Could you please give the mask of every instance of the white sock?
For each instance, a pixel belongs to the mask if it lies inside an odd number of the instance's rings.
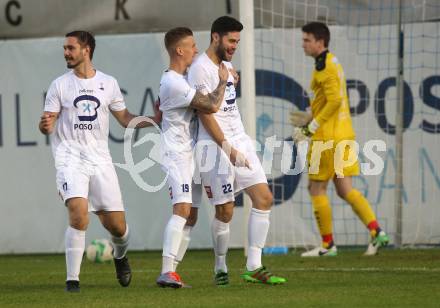
[[[221,270],[227,273],[226,257],[228,249],[229,243],[229,237],[230,233],[229,228],[229,223],[225,223],[221,221],[214,217],[211,226],[211,230],[212,236],[215,255],[215,272]]]
[[[163,248],[162,273],[173,271],[174,267],[174,261],[177,255],[180,244],[182,239],[183,231],[184,227],[186,223],[186,219],[180,216],[176,215],[172,215],[165,229],[164,236]]]
[[[65,248],[66,260],[67,276],[66,280],[74,280],[79,281],[79,277],[81,264],[85,248],[85,231],[78,230],[68,226],[65,233]]]
[[[269,219],[270,209],[269,211],[265,211],[252,208],[250,215],[248,227],[248,240],[249,244],[247,262],[246,266],[248,271],[253,271],[262,266],[261,258],[262,250],[265,244],[270,224]]]
[[[182,261],[184,256],[186,252],[191,238],[190,237],[190,233],[192,229],[192,226],[188,226],[186,224],[183,230],[181,242],[178,251],[177,255],[174,260],[174,266],[173,271],[176,271],[178,264]]]
[[[126,254],[129,242],[129,229],[127,224],[126,226],[126,230],[123,236],[122,237],[118,237],[112,236],[111,238],[113,246],[113,257],[117,259],[122,259]]]

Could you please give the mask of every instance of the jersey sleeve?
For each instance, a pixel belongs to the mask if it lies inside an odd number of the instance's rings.
[[[109,106],[110,110],[115,111],[121,111],[127,108],[122,94],[118,83],[116,79],[113,79],[113,91],[111,99]]]
[[[182,78],[183,79],[175,79],[172,84],[165,84],[161,86],[166,89],[161,89],[161,93],[167,93],[168,99],[160,98],[161,100],[160,106],[161,110],[168,110],[188,107],[191,103],[195,95],[196,90],[190,86],[186,80]]]
[[[60,93],[59,93],[56,81],[53,81],[50,86],[46,95],[44,107],[44,111],[47,112],[60,112],[61,110],[61,104]]]
[[[194,65],[196,66],[191,66],[189,71],[188,74],[188,81],[190,85],[190,86],[199,91],[204,95],[208,94],[208,83],[206,77],[207,79],[208,74],[204,71],[203,67],[199,65],[200,66]]]
[[[335,67],[330,67],[324,71],[321,82],[326,100],[325,106],[323,108],[315,117],[315,121],[316,120],[320,126],[331,118],[338,110],[341,105],[343,99],[343,95],[341,92],[341,87],[342,83]]]

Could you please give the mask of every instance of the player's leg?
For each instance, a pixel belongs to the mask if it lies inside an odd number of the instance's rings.
[[[379,247],[388,245],[389,239],[387,235],[380,227],[375,215],[367,199],[357,190],[352,187],[352,176],[345,176],[342,178],[335,177],[334,180],[335,187],[338,195],[340,197],[350,204],[353,210],[360,219],[369,230],[371,237],[371,241],[365,255],[375,255]]]
[[[108,230],[111,235],[111,240],[113,248],[113,254],[117,280],[121,286],[126,287],[130,284],[132,276],[130,266],[126,255],[129,244],[129,228],[126,222],[124,211],[100,211],[96,212],[103,226]]]
[[[215,160],[211,167],[205,170],[201,168],[201,177],[204,188],[211,205],[215,206],[215,215],[211,223],[211,233],[213,244],[215,258],[214,275],[214,284],[221,286],[229,284],[228,271],[226,260],[229,244],[229,235],[230,233],[229,224],[232,217],[235,197],[234,192],[234,175],[232,171],[233,167],[223,150],[212,144],[213,152],[207,151],[203,153],[216,153]]]
[[[176,272],[177,270],[178,265],[180,264],[183,259],[185,255],[191,239],[191,232],[197,221],[198,215],[198,208],[193,206],[190,211],[190,213],[183,230],[181,242],[176,256],[174,260],[174,266],[173,271]]]
[[[79,292],[79,277],[81,264],[85,248],[85,234],[89,223],[88,208],[88,200],[80,197],[75,197],[67,200],[66,203],[69,219],[69,225],[65,233],[65,248],[67,272],[66,285],[66,291],[73,292]]]
[[[322,241],[321,246],[303,253],[301,256],[306,257],[332,256],[336,256],[337,252],[335,244],[334,245],[332,226],[332,213],[329,199],[327,195],[327,189],[328,181],[333,178],[335,172],[334,169],[333,149],[326,146],[327,143],[317,142],[313,142],[310,147],[308,152],[309,172],[309,182],[308,187],[314,214],[318,227]],[[329,144],[330,147],[333,145]]]
[[[243,189],[248,194],[252,202],[252,207],[248,224],[248,253],[246,265],[246,270],[242,277],[245,281],[270,284],[279,284],[287,282],[284,278],[276,276],[269,272],[262,264],[262,250],[265,245],[270,223],[269,218],[273,200],[272,194],[267,183],[267,179],[259,159],[255,151],[253,143],[250,138],[246,137],[234,144],[245,156],[250,163],[251,170],[244,168],[235,168],[235,193]]]
[[[215,205],[215,216],[211,224],[211,233],[213,242],[215,257],[215,269],[214,267],[215,275],[214,280],[217,285],[225,285],[229,284],[228,270],[226,260],[229,245],[230,233],[230,229],[229,225],[233,215],[234,204],[233,200],[225,203]]]
[[[219,175],[218,177],[209,182],[205,180],[205,183],[209,183],[211,185],[205,187],[209,200],[215,207],[215,215],[211,223],[211,232],[215,257],[214,278],[215,285],[227,285],[229,282],[226,258],[229,246],[230,233],[230,229],[229,225],[232,218],[235,197],[233,191],[233,178],[230,178],[230,175]]]
[[[103,226],[108,230],[111,235],[111,239],[114,250],[113,255],[115,259],[121,259],[125,257],[128,249],[129,239],[129,228],[126,222],[125,216],[125,212],[121,211],[101,211],[96,213],[98,216]]]
[[[174,261],[178,254],[179,248],[180,247],[183,235],[183,231],[190,214],[191,208],[191,203],[177,203],[173,205],[173,214],[166,225],[164,233],[161,274],[156,281],[157,284],[162,287],[166,287],[179,288],[183,286],[180,276],[174,271]]]
[[[336,256],[337,252],[335,244],[334,245],[332,226],[332,212],[328,196],[327,195],[327,189],[328,181],[323,181],[309,180],[308,187],[312,203],[314,214],[321,237],[321,246],[302,254],[303,257],[332,256]]]
[[[164,230],[162,261],[161,273],[156,282],[159,286],[164,287],[181,288],[183,285],[179,275],[175,272],[175,261],[179,253],[179,249],[181,245],[184,234],[184,229],[191,212],[192,204],[192,192],[193,188],[192,183],[193,172],[192,155],[185,156],[167,157],[163,164],[164,171],[168,173],[168,181],[170,198],[173,205],[173,214],[170,218]]]
[[[249,218],[248,229],[248,244],[249,242],[247,262],[246,266],[248,271],[252,271],[262,266],[261,256],[262,254],[262,249],[264,248],[269,228],[270,223],[269,219],[273,198],[271,191],[266,183],[259,183],[245,189],[246,192],[249,196],[252,202],[252,207]]]
[[[80,166],[68,166],[57,170],[56,179],[58,191],[67,208],[69,220],[69,225],[66,230],[65,235],[65,247],[67,275],[66,282],[66,291],[73,292],[79,292],[79,277],[81,264],[85,248],[85,235],[89,222],[88,209],[89,177],[85,169]]]
[[[246,270],[242,277],[245,281],[254,283],[277,284],[282,284],[286,282],[286,279],[273,274],[262,265],[262,251],[266,241],[270,223],[269,219],[273,198],[272,194],[267,184],[268,183],[258,183],[244,189],[252,201],[252,207],[248,224],[248,253],[246,265]],[[240,182],[240,178],[237,179]],[[243,184],[243,179],[241,181]]]
[[[198,208],[200,207],[202,199],[202,184],[197,184],[193,182],[192,185],[192,205],[191,210],[183,231],[182,238],[178,251],[177,255],[174,261],[174,272],[176,272],[177,267],[183,259],[189,245],[191,237],[191,232],[197,221],[198,215]]]
[[[111,235],[112,246],[114,247],[113,254],[117,280],[121,286],[125,287],[129,285],[131,281],[131,269],[126,254],[129,243],[129,229],[126,223],[124,204],[123,206],[122,196],[116,172],[112,164],[102,164],[95,167],[90,178],[90,189],[89,193],[91,205],[91,211],[97,214],[103,226],[108,230]]]

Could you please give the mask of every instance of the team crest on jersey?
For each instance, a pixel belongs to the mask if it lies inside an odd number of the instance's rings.
[[[233,82],[227,82],[226,88],[225,91],[225,98],[226,102],[228,105],[233,104],[235,103],[236,95],[236,91]]]
[[[211,186],[204,186],[206,193],[209,199],[212,199],[213,198],[212,189],[211,191]]]

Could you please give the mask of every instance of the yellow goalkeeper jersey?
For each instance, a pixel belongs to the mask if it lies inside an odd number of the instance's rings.
[[[346,139],[355,139],[355,134],[351,119],[345,78],[342,66],[334,55],[327,50],[316,58],[315,68],[313,72],[311,84],[312,98],[310,103],[313,116],[320,126],[312,137],[312,140],[334,140],[338,141]]]

